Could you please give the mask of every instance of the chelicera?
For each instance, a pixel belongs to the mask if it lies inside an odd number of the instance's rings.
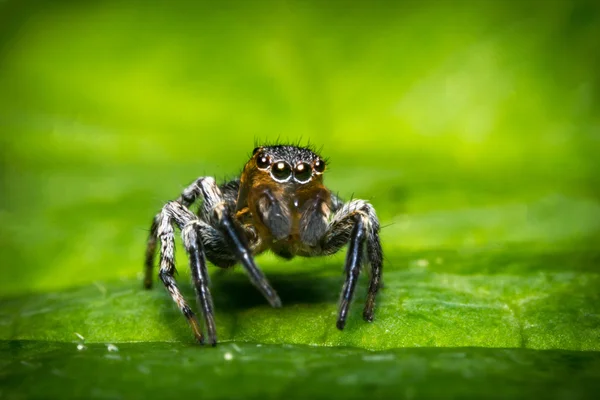
[[[217,340],[213,304],[210,291],[206,260],[221,268],[229,268],[236,264],[242,265],[252,283],[273,307],[281,307],[282,303],[277,293],[255,263],[254,256],[268,250],[287,260],[295,256],[310,257],[334,254],[348,244],[348,250],[345,265],[345,281],[342,289],[336,326],[342,331],[346,323],[349,309],[363,262],[367,263],[370,280],[363,316],[366,321],[372,321],[376,295],[381,285],[383,255],[379,235],[380,225],[373,206],[364,200],[356,199],[344,202],[323,185],[326,162],[312,149],[288,145],[258,146],[244,168],[240,178],[219,185],[213,177],[201,177],[187,187],[175,201],[169,201],[155,217],[152,224],[146,254],[144,286],[149,289],[152,285],[153,263],[157,245],[160,241],[160,278],[173,299],[187,319],[198,342],[204,343],[205,339],[196,316],[183,297],[175,281],[175,226],[180,230],[189,259],[192,277],[207,333],[208,343],[215,345]],[[199,206],[195,213],[191,209],[197,202]]]

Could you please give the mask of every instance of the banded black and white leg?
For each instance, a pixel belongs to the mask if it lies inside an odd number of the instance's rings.
[[[203,200],[201,215],[205,216],[206,222],[218,225],[218,221],[213,220],[213,209],[219,204],[223,202],[222,197],[214,179],[210,177],[201,177],[184,190],[176,202],[188,208],[200,198]],[[145,261],[145,266],[144,287],[148,289],[152,287],[153,278],[154,260],[158,237],[158,227],[162,212],[154,217],[147,242]],[[234,260],[227,265],[231,265],[236,262]]]
[[[161,212],[154,220],[156,224],[156,234],[161,243],[160,254],[160,265],[159,276],[172,298],[186,318],[196,338],[201,343],[205,342],[197,318],[185,300],[178,287],[174,276],[176,272],[175,261],[175,244],[173,222],[174,220],[180,228],[184,228],[191,221],[195,220],[195,216],[180,204],[176,202],[171,202],[164,206]],[[188,231],[184,230],[186,238],[184,240],[188,253],[191,252],[197,256],[197,245],[193,247],[189,246],[189,241]],[[190,264],[193,271],[202,267],[198,262],[198,258],[204,257],[190,257]],[[208,322],[206,327],[210,330],[210,325]],[[196,291],[200,293],[205,293],[205,290],[200,291]],[[205,314],[205,318],[212,318]],[[197,284],[201,284],[200,279]],[[200,302],[200,296],[198,298]]]
[[[367,201],[357,199],[344,204],[334,215],[328,225],[327,230],[321,242],[322,254],[332,254],[336,252],[347,243],[349,244],[345,265],[345,272],[346,278],[341,294],[338,317],[336,327],[341,330],[345,326],[350,304],[353,297],[360,272],[363,259],[363,252],[366,244],[366,258],[370,266],[370,279],[366,302],[363,313],[363,318],[367,321],[372,322],[374,315],[375,298],[381,285],[381,281],[383,262],[383,255],[379,235],[380,225],[374,209]]]
[[[214,322],[214,313],[209,289],[205,255],[217,265],[228,266],[240,260],[249,276],[251,281],[263,294],[273,307],[281,307],[281,301],[253,260],[245,234],[233,219],[220,191],[213,178],[201,178],[185,189],[177,201],[167,203],[153,221],[147,247],[144,286],[151,287],[152,278],[153,260],[158,237],[161,241],[160,268],[159,276],[172,297],[188,320],[197,339],[202,342],[203,337],[195,316],[183,298],[175,282],[174,240],[173,223],[181,230],[184,244],[190,260],[190,265],[199,305],[202,310],[208,332],[210,344],[216,343],[216,334]],[[199,219],[187,208],[199,198],[203,199],[201,216],[207,221]]]

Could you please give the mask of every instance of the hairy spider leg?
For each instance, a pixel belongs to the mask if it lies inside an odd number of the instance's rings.
[[[192,278],[196,292],[198,302],[203,314],[208,336],[208,341],[211,345],[215,346],[217,341],[216,332],[216,327],[214,319],[214,309],[211,294],[209,288],[209,279],[204,252],[201,240],[202,234],[199,221],[188,223],[182,231],[182,235],[185,247],[189,257]]]
[[[208,234],[211,240],[203,240],[207,259],[219,267],[228,267],[240,261],[248,273],[251,281],[263,294],[274,308],[281,306],[281,302],[264,275],[256,265],[254,261],[245,235],[231,217],[228,205],[213,177],[200,177],[185,189],[176,201],[186,207],[190,207],[198,198],[203,198],[201,209],[201,219],[206,221],[210,226],[218,228],[222,233],[211,230],[205,231],[205,235]],[[153,256],[155,252],[157,219],[160,214],[153,220],[148,241],[145,261],[146,269],[144,284],[146,288],[150,288],[152,284]],[[234,252],[229,247],[230,243],[234,245]]]
[[[342,330],[345,326],[349,308],[356,286],[360,272],[362,260],[365,237],[365,232],[363,220],[359,215],[354,215],[355,223],[351,235],[345,265],[345,269],[346,279],[342,291],[338,317],[336,325],[338,329]]]
[[[277,293],[271,286],[261,270],[256,266],[245,236],[234,222],[228,213],[224,212],[220,212],[221,227],[222,227],[234,245],[233,250],[236,255],[246,270],[251,282],[265,297],[272,307],[281,307],[282,303]]]
[[[158,213],[154,218],[152,222],[146,248],[145,259],[145,264],[144,287],[147,289],[151,289],[153,282],[154,259],[156,251],[157,239],[158,238],[157,231],[161,213]],[[187,187],[176,201],[188,208],[198,197],[200,195],[198,182],[204,178],[198,178],[196,181]]]
[[[157,239],[158,238],[157,233],[159,218],[160,214],[157,214],[154,218],[152,222],[149,235],[147,240],[147,244],[145,256],[144,271],[144,280],[143,282],[144,288],[148,289],[152,288],[153,280],[154,258],[156,253]]]
[[[176,271],[174,258],[175,252],[174,230],[171,222],[174,218],[180,227],[186,222],[175,216],[181,206],[179,203],[171,202],[164,206],[158,218],[158,222],[157,235],[161,241],[160,262],[160,269],[159,276],[165,287],[188,321],[198,342],[203,343],[203,336],[199,324],[195,315],[185,300],[178,287],[174,277]]]
[[[344,328],[348,313],[349,306],[353,296],[361,266],[363,248],[366,240],[367,258],[371,268],[369,288],[365,307],[363,313],[363,318],[367,321],[372,322],[376,295],[381,285],[381,278],[383,263],[383,255],[378,233],[380,228],[374,208],[367,201],[356,199],[344,204],[341,208],[336,211],[322,240],[322,254],[327,255],[336,253],[344,244],[349,243],[345,269],[346,279],[342,290],[337,323],[336,325],[340,330]]]
[[[233,252],[246,271],[252,284],[258,289],[273,307],[281,307],[282,303],[279,297],[253,259],[246,236],[235,222],[231,215],[232,210],[229,209],[215,180],[211,177],[197,179],[196,184],[204,199],[203,208],[203,214],[207,216],[211,225],[217,226],[231,244]]]
[[[179,202],[170,202],[162,209],[167,211],[170,219],[169,224],[172,231],[171,220],[178,226],[182,233],[182,239],[189,258],[191,272],[197,298],[198,304],[202,312],[207,330],[208,338],[208,342],[214,346],[216,343],[216,327],[214,319],[214,308],[211,294],[209,288],[209,278],[206,264],[205,247],[204,242],[213,252],[215,244],[219,248],[223,248],[225,240],[223,236],[215,229],[199,219],[187,208]],[[163,276],[161,268],[160,276]],[[187,316],[186,312],[183,313]]]
[[[363,317],[365,321],[372,322],[374,318],[375,297],[378,291],[383,285],[381,280],[383,261],[383,253],[378,231],[379,227],[378,226],[376,231],[371,225],[371,229],[367,236],[367,257],[371,265],[371,269],[370,280],[366,302],[363,313]]]
[[[209,288],[209,280],[204,251],[202,243],[202,229],[204,224],[209,230],[213,230],[199,219],[183,205],[177,202],[170,202],[166,207],[169,211],[173,220],[181,230],[182,238],[189,260],[192,278],[199,307],[202,311],[207,331],[209,344],[216,345],[216,327],[214,319],[214,309],[212,299]]]
[[[182,232],[183,239],[190,261],[190,265],[199,304],[202,310],[207,327],[210,343],[216,343],[213,305],[208,286],[208,274],[206,270],[205,257],[218,266],[230,266],[236,261],[241,262],[248,274],[251,282],[257,287],[273,307],[281,307],[281,300],[262,272],[256,265],[249,249],[246,237],[231,217],[220,190],[213,177],[198,178],[194,183],[186,188],[177,200],[167,203],[153,221],[146,256],[146,277],[152,275],[153,259],[157,236],[161,241],[161,267],[159,275],[172,297],[188,320],[198,340],[202,342],[203,338],[195,316],[183,298],[176,284],[173,276],[175,272],[174,251],[175,246],[172,222],[176,224]],[[203,198],[202,211],[208,223],[201,220],[187,208],[199,198]],[[151,277],[149,285],[144,281],[145,287],[151,287]]]
[[[188,188],[182,195],[183,200],[189,201],[193,202],[199,194],[203,197],[202,214],[207,218],[210,225],[217,227],[223,234],[231,245],[233,252],[246,271],[252,284],[258,289],[273,307],[281,307],[281,300],[253,259],[246,236],[231,216],[231,212],[214,178],[210,177],[197,179],[194,187]]]

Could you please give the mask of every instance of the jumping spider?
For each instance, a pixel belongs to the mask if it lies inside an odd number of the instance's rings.
[[[158,239],[161,244],[159,277],[189,323],[198,341],[204,344],[204,338],[197,319],[180,292],[175,281],[174,242],[174,224],[181,230],[184,245],[188,254],[193,281],[208,333],[208,342],[216,345],[216,332],[212,299],[209,289],[206,259],[218,267],[227,268],[241,262],[252,283],[273,307],[281,307],[281,300],[254,261],[253,256],[269,250],[286,259],[296,256],[310,257],[334,254],[349,242],[345,266],[345,282],[342,290],[336,327],[340,330],[344,328],[363,259],[363,250],[366,242],[366,259],[370,265],[370,282],[363,316],[366,321],[373,321],[375,297],[381,283],[383,255],[379,237],[380,226],[374,209],[367,201],[356,199],[345,203],[323,185],[323,174],[326,168],[324,160],[311,149],[288,145],[256,147],[239,178],[218,186],[213,177],[201,177],[185,189],[177,200],[168,202],[155,217],[152,224],[146,252],[144,287],[150,288],[152,284],[153,261]],[[203,201],[196,214],[189,209],[199,198]]]

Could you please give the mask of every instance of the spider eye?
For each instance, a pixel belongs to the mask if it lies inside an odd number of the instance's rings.
[[[313,167],[314,165],[314,170],[319,174],[324,172],[325,168],[325,163],[323,160],[319,159],[318,159],[314,162]]]
[[[278,181],[287,181],[291,177],[292,173],[291,168],[289,164],[283,161],[279,161],[274,163],[271,169],[271,173],[274,179]]]
[[[308,163],[302,162],[298,164],[297,164],[294,171],[294,179],[299,182],[301,183],[305,183],[309,181],[311,179],[312,175],[312,171],[311,167]]]
[[[256,159],[256,163],[258,168],[263,169],[267,169],[269,166],[271,162],[269,157],[263,154],[259,154]]]

